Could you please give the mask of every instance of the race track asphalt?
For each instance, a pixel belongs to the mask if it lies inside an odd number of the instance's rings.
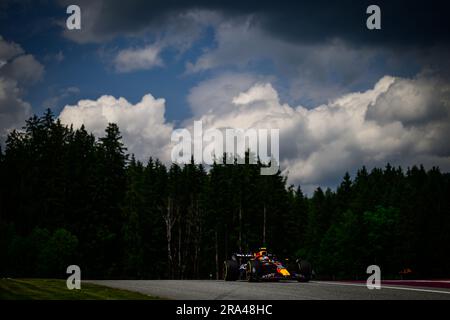
[[[381,289],[375,289],[369,290],[364,284],[336,282],[314,281],[307,283],[301,283],[294,281],[266,282],[250,283],[243,281],[230,282],[211,280],[89,280],[88,282],[115,288],[119,288],[168,299],[205,300],[329,300],[375,300],[379,299],[386,300],[450,300],[450,288],[434,288],[391,285],[382,285]]]

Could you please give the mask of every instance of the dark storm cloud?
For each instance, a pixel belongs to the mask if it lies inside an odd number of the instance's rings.
[[[93,19],[91,31],[100,38],[126,33],[137,33],[149,27],[156,27],[169,23],[176,23],[177,14],[196,9],[216,11],[226,16],[248,15],[252,14],[265,31],[277,37],[293,42],[317,42],[337,37],[356,44],[409,45],[432,45],[438,43],[448,43],[450,39],[450,20],[448,16],[450,5],[448,1],[439,0],[433,1],[375,1],[371,0],[351,1],[347,0],[335,1],[264,1],[258,0],[236,1],[201,0],[179,1],[156,0],[148,1],[131,0],[131,1],[110,0],[106,1],[78,1],[82,9],[97,6],[96,13],[84,18]],[[372,4],[380,5],[382,14],[382,30],[370,31],[365,27],[367,15],[366,8]],[[65,5],[75,3],[77,1],[61,1]]]

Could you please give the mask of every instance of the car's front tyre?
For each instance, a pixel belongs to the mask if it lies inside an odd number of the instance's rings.
[[[246,267],[246,278],[248,282],[257,282],[259,279],[260,270],[260,266],[259,261],[255,260],[249,260]]]

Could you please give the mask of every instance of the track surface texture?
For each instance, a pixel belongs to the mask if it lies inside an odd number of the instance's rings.
[[[409,300],[413,299],[424,300],[450,300],[450,289],[444,285],[424,286],[420,283],[416,285],[399,281],[392,283],[382,284],[381,289],[375,289],[369,290],[364,283],[348,282],[342,282],[312,281],[308,283],[301,283],[294,281],[266,282],[250,283],[243,281],[230,282],[210,280],[89,280],[88,282],[106,286],[134,291],[149,295],[170,299],[205,300],[374,300],[378,299],[385,300]]]

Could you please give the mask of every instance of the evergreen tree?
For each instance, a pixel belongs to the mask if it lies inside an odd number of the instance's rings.
[[[361,279],[366,277],[365,268],[371,264],[381,265],[384,276],[399,277],[399,270],[410,268],[415,277],[447,277],[450,269],[450,214],[450,175],[434,167],[427,171],[423,166],[414,166],[404,171],[387,164],[385,168],[359,169],[353,179],[347,172],[336,190],[317,188],[310,198],[303,194],[301,187],[286,186],[286,177],[279,172],[271,176],[260,176],[260,168],[268,164],[250,164],[253,155],[247,152],[244,159],[236,159],[206,168],[193,162],[185,165],[172,164],[168,167],[152,157],[145,165],[132,156],[129,161],[117,124],[108,124],[103,137],[97,139],[83,127],[77,129],[62,125],[48,109],[42,117],[33,116],[27,121],[23,130],[10,132],[6,140],[5,149],[0,151],[0,270],[2,276],[29,277],[64,277],[67,264],[79,264],[85,278],[222,278],[222,262],[236,251],[249,251],[264,245],[280,257],[302,257],[311,261],[318,277],[337,279]],[[224,160],[232,155],[223,155]]]

